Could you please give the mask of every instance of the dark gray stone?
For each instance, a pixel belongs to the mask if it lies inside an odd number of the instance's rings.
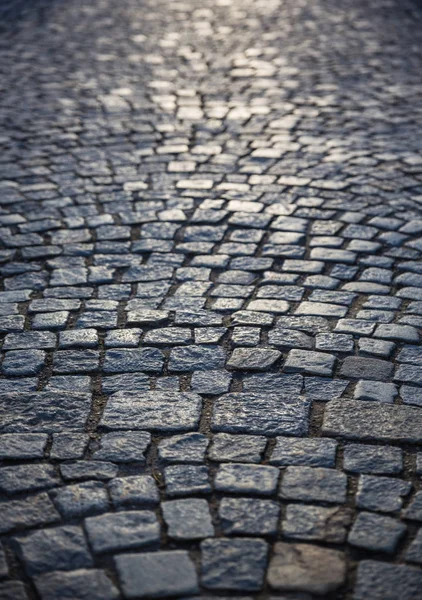
[[[87,349],[89,350],[59,350],[55,352],[53,362],[53,369],[55,373],[86,373],[99,371],[99,355],[98,351]]]
[[[179,463],[203,463],[205,458],[205,454],[208,444],[208,440],[205,435],[198,433],[189,433],[162,439],[159,443],[158,448],[158,457],[164,464]]]
[[[420,569],[372,560],[365,560],[359,563],[357,574],[357,580],[354,593],[353,600],[383,600],[417,600],[422,584],[422,573]]]
[[[319,352],[312,352],[304,350],[299,350],[293,349],[288,354],[284,366],[284,371],[287,373],[304,373],[325,376],[332,376],[333,371],[336,360],[335,356],[330,354]]]
[[[70,519],[78,518],[106,511],[109,505],[109,501],[106,488],[103,483],[95,481],[89,481],[53,490],[50,494],[56,507],[63,517]]]
[[[145,508],[155,506],[159,503],[159,495],[157,486],[155,480],[151,477],[147,475],[134,475],[129,477],[114,478],[108,485],[111,498],[114,506],[119,510],[137,508]]]
[[[301,466],[299,467],[291,466],[286,469],[283,475],[280,490],[280,497],[284,499],[289,499],[309,501],[319,501],[342,504],[346,501],[347,483],[347,478],[345,474],[334,469],[316,468]]]
[[[422,386],[422,366],[418,366],[409,364],[402,364],[395,370],[394,380],[400,382],[408,383],[413,384],[418,386]]]
[[[365,400],[382,402],[392,404],[398,393],[395,384],[373,381],[360,380],[355,389],[354,397],[358,400]]]
[[[389,477],[380,477],[369,475],[361,475],[359,479],[358,488],[356,496],[356,506],[363,509],[382,512],[399,512],[403,505],[403,501],[412,489],[412,483]]]
[[[284,397],[272,394],[265,395],[245,393],[234,393],[223,396],[215,401],[213,411],[211,427],[213,431],[232,433],[243,433],[271,435],[283,434],[294,435],[303,435],[308,431],[309,402],[301,398],[288,396]]]
[[[279,470],[275,467],[259,465],[233,464],[221,465],[218,470],[215,479],[215,487],[217,491],[255,495],[270,495],[274,493],[276,489],[279,476]]]
[[[360,444],[348,444],[344,450],[344,469],[353,473],[363,473],[383,475],[400,473],[403,469],[403,454],[401,449],[387,446],[372,446]]]
[[[422,521],[422,491],[420,491],[415,494],[408,507],[404,512],[404,518],[411,520]]]
[[[192,340],[192,334],[190,329],[179,327],[164,327],[159,329],[148,331],[143,339],[143,343],[147,344],[169,346],[167,345],[189,344]]]
[[[267,560],[268,546],[264,541],[252,538],[236,539],[227,539],[222,538],[205,540],[201,543],[202,565],[202,572],[201,583],[207,589],[217,590],[250,591],[259,591],[263,585]]]
[[[93,452],[93,458],[97,460],[113,461],[119,463],[138,462],[142,464],[146,463],[145,454],[151,441],[151,435],[145,432],[138,432],[127,431],[123,432],[113,432],[105,434],[101,437],[99,448]]]
[[[0,583],[0,597],[3,600],[28,600],[28,596],[24,584],[18,581],[6,581]]]
[[[107,376],[102,378],[102,391],[106,394],[111,394],[117,392],[121,392],[125,391],[130,392],[135,392],[150,391],[150,380],[149,376],[143,373],[123,373],[117,375]]]
[[[160,527],[157,519],[155,515],[152,511],[126,511],[118,513],[108,513],[103,515],[88,517],[85,521],[85,527],[90,544],[95,554],[99,554],[118,551],[156,546],[158,546],[160,539]]]
[[[159,373],[161,373],[164,362],[164,357],[160,349],[143,347],[139,349],[133,348],[111,349],[106,351],[103,369],[105,373],[129,373],[141,371]]]
[[[68,463],[64,463],[60,465],[60,473],[65,481],[78,480],[86,480],[90,479],[99,480],[108,480],[113,478],[117,473],[118,469],[117,465],[109,462],[105,462],[84,460]]]
[[[349,382],[342,380],[336,380],[319,377],[304,377],[304,393],[306,398],[313,400],[324,401],[328,401],[341,396],[345,390]]]
[[[21,460],[38,458],[42,458],[44,455],[44,451],[47,444],[48,438],[47,434],[37,433],[23,433],[21,434],[6,434],[0,435],[0,460]]]
[[[324,416],[322,431],[324,435],[340,436],[347,439],[397,441],[415,443],[422,441],[422,414],[419,408],[400,405],[390,405],[344,400],[333,400],[327,404]]]
[[[116,568],[125,598],[161,598],[169,596],[193,595],[199,591],[196,571],[187,551],[174,550],[137,554],[124,554],[115,557]]]
[[[27,499],[2,502],[0,508],[2,515],[2,519],[0,523],[0,533],[5,533],[17,529],[25,529],[31,527],[50,524],[60,520],[60,515],[55,509],[53,504],[46,493],[41,493]]]
[[[341,368],[340,374],[345,377],[355,379],[362,379],[380,381],[385,381],[391,377],[393,370],[393,365],[389,362],[377,359],[358,357],[346,357]]]
[[[118,392],[110,396],[101,420],[101,424],[104,428],[113,430],[118,429],[136,429],[167,432],[187,431],[196,429],[199,421],[201,409],[201,397],[194,393],[158,392]]]
[[[17,546],[18,552],[25,566],[27,573],[31,576],[46,572],[58,570],[65,571],[91,567],[93,562],[81,527],[71,526],[64,526],[34,532],[25,537],[15,538],[14,542]]]
[[[232,380],[232,374],[224,370],[210,370],[208,371],[198,371],[193,373],[191,380],[191,389],[198,394],[217,395],[225,393],[229,391],[230,384]]]
[[[422,528],[418,530],[418,531],[414,539],[411,543],[407,549],[405,556],[405,560],[408,562],[414,563],[422,565]]]
[[[12,350],[7,352],[2,364],[2,373],[8,376],[16,376],[35,375],[39,373],[44,366],[46,354],[44,351],[32,349],[30,350]]]
[[[298,466],[323,467],[334,467],[337,447],[337,442],[333,440],[317,438],[311,439],[302,439],[283,437],[277,437],[276,444],[270,458],[270,464],[283,467],[291,465]]]
[[[219,512],[219,516],[222,529],[225,535],[238,535],[273,536],[277,534],[278,523],[280,512],[280,507],[274,501],[249,498],[223,498],[220,503]]]
[[[270,344],[283,348],[290,348],[307,349],[312,350],[314,343],[312,337],[302,332],[294,330],[281,328],[275,328],[269,332],[268,339]]]
[[[8,576],[9,572],[9,568],[6,556],[3,545],[0,542],[0,579],[2,579]]]
[[[50,350],[56,348],[56,334],[49,332],[28,331],[21,333],[11,333],[6,335],[3,346],[3,350],[33,349],[41,349]]]
[[[214,536],[214,530],[207,501],[204,499],[193,499],[183,499],[164,502],[162,505],[163,517],[168,529],[168,536],[175,540],[190,540],[207,538]]]
[[[176,347],[171,350],[169,364],[169,370],[173,372],[196,371],[219,369],[224,368],[225,354],[223,349],[217,346],[204,346],[192,345],[185,347]]]
[[[247,370],[258,371],[267,370],[272,367],[277,360],[281,357],[281,353],[279,351],[275,350],[259,348],[236,348],[227,362],[226,367],[241,370]]]
[[[35,577],[35,586],[42,600],[117,600],[120,596],[119,591],[109,578],[104,570],[96,569],[79,569],[77,570],[65,573],[62,571],[53,572]]]
[[[60,478],[52,465],[44,464],[36,464],[34,465],[4,466],[0,470],[0,491],[7,494],[13,494],[26,491],[34,491],[54,487],[61,484]]]
[[[262,393],[263,391],[276,395],[281,393],[286,396],[291,395],[298,396],[301,392],[303,385],[303,377],[300,375],[289,375],[278,373],[258,373],[260,374],[245,375],[243,379],[243,391],[246,392]]]
[[[264,453],[267,443],[267,439],[263,436],[235,435],[221,433],[213,436],[211,445],[208,454],[209,459],[218,462],[258,463],[260,462]]]
[[[71,459],[82,459],[88,446],[89,440],[89,436],[84,433],[69,433],[64,432],[53,434],[53,443],[50,452],[50,458],[62,460]]]
[[[377,552],[382,552],[393,555],[400,540],[404,535],[407,526],[390,517],[375,514],[367,512],[361,512],[357,517],[349,534],[348,539],[349,544],[356,547]]]
[[[207,494],[211,492],[211,488],[209,480],[208,468],[204,466],[175,465],[164,468],[164,477],[166,485],[166,492],[169,497],[197,494]]]

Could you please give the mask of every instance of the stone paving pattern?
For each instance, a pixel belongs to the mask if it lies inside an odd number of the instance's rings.
[[[107,600],[141,598],[295,600],[419,600],[422,587],[422,435],[422,138],[422,10],[411,0],[71,0],[3,1],[0,49],[0,239],[1,417],[0,450],[0,598],[7,600]]]

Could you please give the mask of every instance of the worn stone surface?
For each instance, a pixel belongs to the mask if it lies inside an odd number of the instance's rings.
[[[284,372],[295,372],[326,376],[331,376],[335,365],[335,356],[326,353],[318,352],[311,352],[303,350],[291,350],[288,355],[284,367]]]
[[[168,534],[170,538],[177,540],[189,540],[200,539],[214,536],[214,531],[207,501],[204,499],[195,499],[183,499],[164,502],[162,506],[164,520],[168,528]]]
[[[24,393],[5,395],[0,395],[1,432],[52,432],[67,429],[83,430],[90,410],[91,399],[89,394],[74,393],[39,392],[31,394]]]
[[[162,439],[158,446],[158,456],[161,462],[165,464],[174,463],[204,463],[205,454],[208,444],[208,440],[205,435],[198,433],[188,433],[184,434]]]
[[[145,475],[138,476],[134,475],[129,477],[115,478],[109,483],[108,487],[113,505],[119,510],[123,509],[142,508],[154,506],[159,503],[159,495],[156,483],[152,477]]]
[[[209,477],[208,468],[205,466],[179,465],[174,465],[164,468],[164,476],[166,484],[166,491],[168,496],[180,496],[196,494],[211,493],[211,487]]]
[[[226,364],[227,367],[239,370],[252,371],[260,371],[269,369],[281,356],[281,353],[275,350],[265,349],[259,349],[236,348],[233,352],[230,358]]]
[[[271,588],[277,591],[302,591],[314,594],[323,595],[340,587],[344,581],[346,572],[345,559],[340,551],[304,544],[288,544],[279,542],[274,545],[274,555],[270,562],[268,574],[268,581]]]
[[[94,553],[99,554],[107,552],[126,550],[158,545],[160,532],[159,524],[154,513],[150,511],[127,511],[115,514],[110,513],[85,519],[85,527],[89,541]]]
[[[1,504],[2,514],[2,520],[0,526],[0,533],[6,533],[15,529],[23,529],[40,525],[47,525],[56,522],[60,519],[59,514],[55,509],[47,493],[43,492],[26,499],[20,500],[5,501]]]
[[[285,398],[273,395],[245,394],[228,394],[216,400],[213,411],[212,424],[212,430],[230,433],[244,433],[269,435],[280,434],[300,435],[306,433],[308,428],[309,402],[301,398]]]
[[[201,543],[202,563],[202,572],[201,583],[206,589],[217,590],[234,590],[257,591],[262,589],[267,559],[268,546],[264,541],[255,538],[231,539],[220,538],[206,540]]]
[[[218,433],[213,436],[213,440],[208,452],[209,459],[218,462],[259,463],[265,451],[267,440],[264,436],[242,435],[235,435],[222,433]]]
[[[401,472],[403,468],[403,453],[399,448],[384,446],[372,446],[361,444],[348,444],[344,450],[344,469],[353,473],[367,473],[383,475],[384,474],[397,474]]]
[[[133,392],[117,392],[110,397],[104,412],[101,423],[106,429],[143,429],[157,431],[182,431],[191,430],[196,427],[200,417],[201,399],[197,394],[191,393],[156,392],[145,392],[140,394]]]
[[[95,459],[115,462],[120,463],[125,463],[136,462],[145,463],[145,454],[152,438],[148,433],[138,432],[112,432],[102,435],[99,448],[94,451],[93,455]]]
[[[275,492],[279,476],[279,470],[275,467],[260,465],[229,464],[220,466],[215,477],[215,484],[216,490],[224,492],[257,495],[270,495]]]
[[[286,437],[277,437],[276,444],[270,458],[270,464],[282,467],[292,465],[300,466],[323,467],[334,467],[337,447],[337,442],[329,439],[298,439]]]
[[[355,379],[362,379],[380,381],[384,381],[390,378],[394,367],[389,362],[378,359],[371,358],[351,357],[347,357],[343,362],[340,373],[345,377]]]
[[[368,596],[376,600],[396,600],[397,597],[403,600],[416,600],[419,594],[422,583],[422,574],[421,570],[413,567],[394,565],[387,563],[374,560],[364,560],[359,565],[357,575],[357,580],[354,595],[354,600],[367,600]]]
[[[305,467],[306,466],[288,466],[283,475],[280,490],[280,498],[309,501],[323,501],[331,503],[344,503],[346,499],[347,481],[346,475],[333,469]]]
[[[393,555],[400,540],[404,535],[406,531],[406,525],[395,520],[390,517],[367,512],[360,512],[348,536],[348,542],[353,546],[376,552],[382,552]]]
[[[412,483],[389,477],[381,477],[370,475],[361,475],[359,479],[358,488],[356,496],[356,505],[360,508],[368,510],[384,512],[398,512],[402,507],[404,500],[409,494],[412,489]]]
[[[176,596],[191,595],[198,592],[198,581],[194,566],[187,552],[179,550],[178,551],[135,554],[124,554],[116,556],[115,561],[118,574],[125,598],[159,598],[169,596]]]
[[[280,512],[280,508],[277,503],[270,500],[264,500],[252,498],[227,498],[221,500],[219,508],[219,516],[222,528],[225,535],[244,535],[259,536],[263,535],[272,536],[276,535]]]
[[[288,538],[306,541],[311,541],[315,540],[330,543],[343,543],[347,535],[347,529],[352,521],[352,514],[350,509],[334,507],[330,508],[308,505],[291,505],[287,506],[282,526],[283,535]]]
[[[117,600],[120,594],[114,583],[110,579],[104,570],[98,569],[80,569],[65,573],[59,571],[41,575],[35,577],[35,586],[42,599],[60,600],[64,598],[77,598],[81,600]]]
[[[322,430],[323,434],[328,435],[341,436],[348,439],[367,440],[399,441],[413,443],[419,443],[422,439],[422,414],[418,408],[399,405],[382,405],[363,402],[339,400],[333,400],[327,404],[324,415],[324,420]]]
[[[50,494],[53,500],[55,505],[62,516],[69,519],[84,517],[93,514],[106,511],[109,505],[109,501],[106,488],[103,483],[95,481],[89,481],[53,490]]]
[[[32,576],[37,574],[59,570],[64,571],[72,571],[79,568],[87,568],[92,566],[93,561],[81,527],[65,526],[34,532],[25,537],[16,538],[15,543],[28,574]]]

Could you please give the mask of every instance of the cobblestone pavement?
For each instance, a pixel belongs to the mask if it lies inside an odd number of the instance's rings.
[[[0,597],[4,600],[102,600],[176,597],[255,600],[419,600],[422,592],[422,452],[422,350],[419,343],[422,326],[422,54],[422,10],[412,0],[40,0],[2,3],[1,71],[0,249],[0,326],[2,332],[0,470]]]

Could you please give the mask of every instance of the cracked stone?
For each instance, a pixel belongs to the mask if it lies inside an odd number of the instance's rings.
[[[344,542],[347,536],[347,529],[352,521],[352,513],[350,509],[336,507],[332,508],[326,508],[318,506],[294,505],[292,504],[287,506],[284,520],[282,524],[283,535],[288,538],[306,541],[319,541],[339,544]]]
[[[312,594],[323,595],[339,588],[344,582],[346,575],[346,565],[344,555],[339,551],[306,544],[289,544],[278,542],[274,546],[274,555],[271,559],[267,578],[271,588],[277,591],[308,592]]]

